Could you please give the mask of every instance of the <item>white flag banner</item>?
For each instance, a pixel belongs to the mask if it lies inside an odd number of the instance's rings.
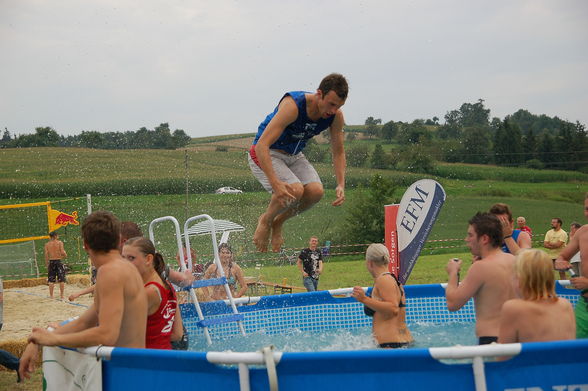
[[[102,366],[101,359],[98,359],[94,356],[80,353],[76,351],[55,347],[43,347],[43,362],[44,390],[51,391],[68,391],[72,390],[94,391],[98,391],[102,390]]]

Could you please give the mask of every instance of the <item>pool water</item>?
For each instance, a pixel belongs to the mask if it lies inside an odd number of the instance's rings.
[[[260,331],[243,336],[241,334],[228,337],[213,339],[212,344],[208,345],[204,337],[193,338],[190,342],[190,351],[225,351],[244,352],[257,351],[266,346],[273,345],[278,351],[287,352],[345,351],[350,350],[361,350],[376,349],[376,344],[371,334],[371,326],[351,329],[334,329],[318,331],[302,331],[298,329],[289,329],[277,334],[270,334]],[[409,328],[415,341],[412,347],[423,348],[436,347],[476,345],[477,341],[475,334],[475,324],[470,322],[449,322],[440,324],[430,323],[411,323]]]

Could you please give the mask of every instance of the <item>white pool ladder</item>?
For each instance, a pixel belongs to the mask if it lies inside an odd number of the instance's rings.
[[[211,235],[214,258],[214,262],[220,275],[218,278],[194,281],[191,286],[182,289],[190,291],[190,297],[194,305],[199,318],[197,325],[202,328],[208,344],[212,344],[209,328],[211,326],[232,322],[237,322],[241,332],[244,336],[245,334],[243,323],[244,315],[238,312],[229,286],[221,264],[218,252],[218,245],[216,239],[216,232],[215,221],[209,215],[204,214],[188,218],[184,225],[184,238],[188,265],[192,270],[192,265],[190,239],[190,231],[188,227],[191,222],[201,219],[207,219],[208,231]],[[194,289],[198,288],[223,285],[229,302],[232,309],[232,314],[210,319],[205,319],[196,294]],[[153,226],[160,222],[168,220],[172,221],[175,227],[176,233],[176,240],[178,247],[178,253],[182,254],[181,234],[178,220],[171,216],[166,216],[154,220],[150,223],[149,230],[150,239],[154,244]],[[223,232],[223,236],[221,242],[228,240],[228,232]],[[183,272],[187,269],[183,261],[180,266],[180,271]],[[194,234],[203,234],[200,232],[191,232]],[[231,229],[235,231],[239,229]]]

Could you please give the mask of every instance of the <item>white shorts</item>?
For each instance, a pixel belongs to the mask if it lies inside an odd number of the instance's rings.
[[[277,176],[280,180],[289,184],[296,183],[300,183],[304,185],[314,182],[322,183],[318,174],[314,168],[306,158],[302,152],[295,155],[291,155],[274,150],[270,150],[270,156],[272,160],[273,169]],[[272,189],[267,177],[261,168],[256,164],[248,153],[248,159],[249,165],[253,174],[266,190],[271,193]]]

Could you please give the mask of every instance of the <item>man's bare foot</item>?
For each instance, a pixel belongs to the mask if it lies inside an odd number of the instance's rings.
[[[257,227],[254,234],[253,241],[258,251],[263,252],[267,252],[268,248],[269,239],[271,228],[270,224],[267,223],[264,218],[264,214],[259,218]]]
[[[272,226],[271,239],[271,243],[272,251],[275,252],[279,252],[284,242],[284,240],[282,234],[282,225],[280,224],[275,224],[275,220],[274,219],[274,223]]]

